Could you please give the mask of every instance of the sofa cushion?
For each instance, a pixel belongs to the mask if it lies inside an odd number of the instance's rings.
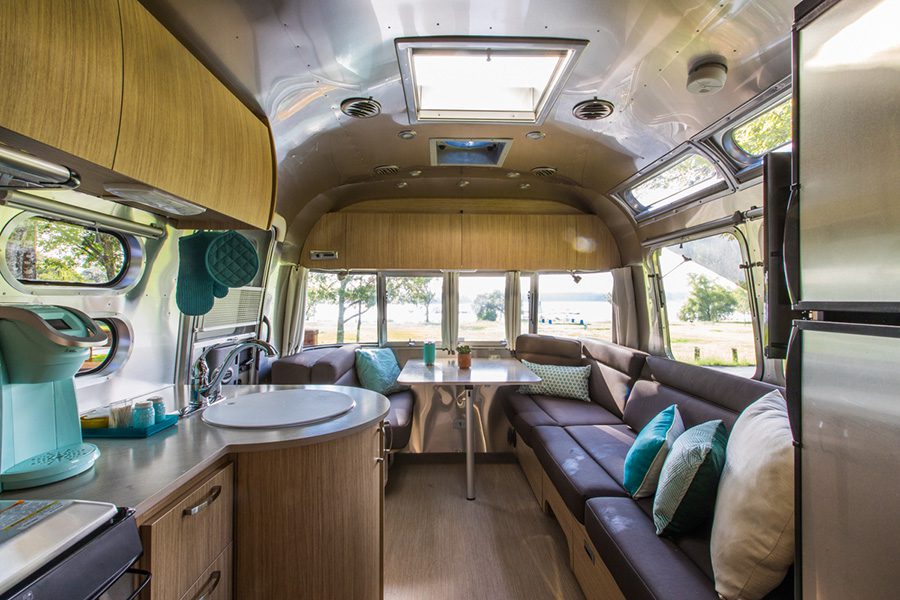
[[[330,384],[358,386],[355,369],[356,350],[361,347],[357,344],[351,344],[338,347],[323,356],[311,366],[310,383],[317,384]]]
[[[717,592],[725,599],[759,600],[781,582],[794,560],[794,459],[793,440],[785,401],[779,392],[771,392],[748,407],[737,420],[727,445],[725,466],[719,485],[711,538],[711,552]]]
[[[683,433],[685,429],[676,405],[672,405],[662,411],[641,430],[626,457],[624,472],[624,487],[636,499],[655,495],[660,473],[667,455],[675,440]]]
[[[722,421],[716,420],[701,424],[687,430],[676,440],[664,463],[654,501],[653,515],[658,535],[677,535],[685,533],[707,523],[712,517],[720,475],[724,466],[727,435]]]
[[[598,404],[571,399],[540,395],[532,396],[536,405],[549,415],[556,425],[563,426],[606,424],[621,424],[621,420]]]
[[[591,401],[588,382],[592,368],[588,365],[580,366],[566,366],[535,363],[523,359],[521,363],[542,379],[541,383],[520,386],[519,392],[533,395],[538,394],[566,398],[570,398],[587,402]]]
[[[624,465],[627,454],[635,439],[635,434],[626,425],[618,424],[616,425],[598,425],[566,427],[566,431],[588,454],[597,463],[624,489]]]
[[[390,403],[390,408],[386,420],[389,425],[388,442],[390,450],[402,449],[408,445],[411,433],[414,402],[414,396],[411,390],[406,390],[393,393],[387,396]]]
[[[552,483],[571,512],[579,521],[583,523],[585,502],[590,498],[598,496],[627,496],[627,492],[563,428],[555,426],[539,426],[534,428],[532,448]]]
[[[271,379],[273,384],[293,384],[298,385],[311,383],[311,374],[313,365],[327,355],[336,350],[332,347],[311,348],[289,356],[283,357],[273,362],[271,372]]]
[[[532,396],[521,394],[511,388],[500,388],[499,394],[503,394],[502,399],[503,410],[513,428],[529,447],[533,446],[532,434],[534,426],[545,425],[556,425],[555,420],[551,417],[539,406],[535,402]]]
[[[647,353],[611,343],[582,337],[584,353],[589,357],[592,368],[590,380],[590,391],[592,400],[622,418],[625,404],[633,386],[645,366]]]
[[[582,354],[582,344],[579,340],[534,334],[521,334],[516,340],[515,356],[520,360],[527,360],[534,363],[570,366],[579,366],[587,363]]]
[[[400,367],[392,350],[388,348],[367,348],[356,350],[356,367],[357,375],[363,387],[381,394],[386,395],[410,388],[396,383],[400,373]]]
[[[588,500],[586,504],[584,524],[589,537],[626,598],[630,600],[692,599],[701,600],[705,598],[715,600],[717,596],[710,578],[674,541],[657,536],[652,521],[635,501],[629,498],[599,497]]]

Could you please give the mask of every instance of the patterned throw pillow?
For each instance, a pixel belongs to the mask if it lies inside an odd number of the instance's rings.
[[[388,348],[356,349],[355,365],[361,385],[365,388],[383,395],[387,395],[410,388],[396,383],[400,373],[400,369],[393,351]]]
[[[713,420],[688,429],[675,441],[663,465],[653,506],[653,516],[657,534],[669,536],[686,533],[701,525],[713,515],[719,479],[725,462],[727,437],[725,426],[720,420]]]
[[[588,382],[591,370],[590,365],[582,366],[564,366],[540,364],[522,360],[523,364],[543,380],[540,384],[523,386],[518,389],[521,394],[553,396],[576,399],[590,402],[589,387]]]
[[[677,439],[685,430],[678,408],[673,404],[654,417],[640,432],[626,456],[624,468],[624,487],[635,498],[651,497],[656,491],[660,475],[667,455]]]

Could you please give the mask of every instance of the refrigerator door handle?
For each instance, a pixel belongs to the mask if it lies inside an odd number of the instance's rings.
[[[800,302],[800,272],[799,203],[798,193],[800,184],[794,183],[791,188],[786,210],[782,252],[785,280],[790,301],[794,306]]]
[[[801,442],[801,429],[800,425],[801,413],[801,393],[800,384],[801,380],[800,373],[802,366],[801,358],[802,350],[801,332],[795,321],[791,331],[787,349],[785,372],[790,375],[787,379],[787,384],[785,389],[786,401],[790,425],[795,446],[799,446]]]

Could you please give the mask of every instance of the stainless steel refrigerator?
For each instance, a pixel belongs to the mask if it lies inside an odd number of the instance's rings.
[[[841,0],[829,2],[801,2],[797,7],[794,40],[794,137],[791,192],[783,247],[787,283],[794,309],[804,312],[793,324],[787,364],[788,393],[798,457],[798,587],[802,597],[830,600],[900,598],[900,32],[900,0]]]

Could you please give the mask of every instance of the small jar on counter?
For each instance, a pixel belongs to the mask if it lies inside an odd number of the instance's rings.
[[[147,400],[139,400],[133,403],[132,412],[132,420],[131,427],[139,429],[145,429],[153,425],[155,421],[153,402]]]
[[[160,423],[164,421],[166,414],[166,406],[163,397],[155,396],[148,399],[152,404],[154,412],[154,423]]]

